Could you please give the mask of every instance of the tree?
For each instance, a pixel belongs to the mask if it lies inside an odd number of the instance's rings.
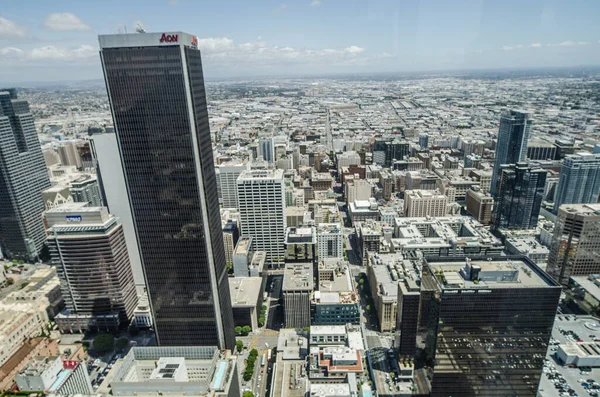
[[[50,262],[51,258],[51,256],[49,248],[47,244],[44,244],[41,250],[40,249],[39,257],[40,261],[47,263]]]
[[[116,349],[122,350],[126,348],[129,342],[129,340],[125,337],[121,337],[116,341],[115,346]]]
[[[237,326],[234,328],[235,334],[240,335],[242,332],[242,328],[241,326]]]
[[[113,349],[114,345],[114,336],[110,334],[100,334],[94,338],[93,342],[93,346],[96,351],[100,353],[104,353]]]
[[[128,331],[130,335],[131,336],[133,337],[138,335],[139,334],[139,330],[135,323],[132,322],[129,327]]]
[[[245,336],[246,335],[252,331],[251,327],[247,325],[242,327],[242,332]]]
[[[241,340],[237,340],[236,343],[236,347],[238,352],[241,352],[243,349],[243,342]]]
[[[363,277],[360,277],[359,281],[359,285],[360,283],[361,285],[365,283],[363,282],[365,282]]]
[[[265,320],[264,316],[260,316],[258,322],[259,322],[259,326],[263,327],[262,326],[264,325],[265,321]]]
[[[367,311],[370,311],[371,310],[371,306],[369,305],[367,305],[366,308]]]
[[[254,395],[252,391],[245,391],[242,396],[243,397],[254,397]]]
[[[7,278],[6,281],[8,285],[10,285],[14,284],[14,280],[11,278]]]

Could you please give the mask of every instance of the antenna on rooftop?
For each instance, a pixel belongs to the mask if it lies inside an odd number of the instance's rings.
[[[139,33],[146,33],[146,31],[142,25],[138,22],[136,25],[136,32]]]

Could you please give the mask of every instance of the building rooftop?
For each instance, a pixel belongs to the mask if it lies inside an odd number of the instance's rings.
[[[559,285],[525,256],[509,256],[483,259],[455,258],[427,258],[428,265],[435,275],[438,283],[442,289],[474,289],[523,288],[555,287]]]
[[[314,286],[313,283],[313,270],[312,263],[289,263],[285,265],[282,289],[284,291],[292,291],[297,290],[308,291],[312,291]]]
[[[261,277],[230,277],[228,278],[231,300],[232,306],[256,306],[261,293],[262,279]]]
[[[237,183],[240,184],[245,180],[272,180],[274,179],[279,180],[283,180],[283,170],[279,169],[260,169],[258,170],[249,170],[243,171],[237,179]]]
[[[286,234],[285,243],[288,244],[313,243],[312,244],[316,243],[316,235],[314,227],[287,227]]]
[[[248,255],[252,240],[252,237],[239,237],[238,241],[234,250],[234,255]]]

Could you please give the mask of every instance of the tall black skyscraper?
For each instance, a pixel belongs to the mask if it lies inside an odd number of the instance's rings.
[[[420,323],[415,367],[430,367],[428,372],[418,371],[418,378],[426,373],[430,380],[432,397],[518,396],[536,396],[562,287],[525,256],[498,257],[467,258],[451,257],[427,258],[423,267],[421,287]],[[423,380],[415,383],[421,385],[428,383]]]
[[[102,62],[140,254],[155,322],[159,345],[214,345],[231,349],[235,345],[233,319],[227,276],[216,182],[201,59],[196,37],[182,32],[107,35],[99,36]]]
[[[36,131],[33,118],[27,102],[17,98],[16,89],[0,90],[0,245],[7,256],[28,259],[34,259],[41,249],[45,241],[45,237],[42,214],[45,209],[41,191],[51,186]]]
[[[496,189],[496,195],[492,218],[492,229],[530,229],[536,227],[544,194],[547,172],[548,171],[526,163],[506,164],[500,167],[498,185]]]
[[[501,116],[495,154],[495,159],[491,185],[491,193],[495,196],[497,185],[497,180],[499,176],[501,165],[506,164],[516,164],[514,163],[525,161],[527,153],[527,145],[532,121],[526,112],[511,110]]]

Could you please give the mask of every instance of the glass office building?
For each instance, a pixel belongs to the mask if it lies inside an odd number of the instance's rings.
[[[45,208],[41,192],[51,186],[28,102],[18,98],[15,89],[0,89],[0,245],[3,251],[8,257],[32,260],[37,257],[45,241],[44,227],[41,216]]]
[[[417,367],[428,367],[430,371],[419,371],[428,374],[432,397],[491,396],[536,396],[561,291],[561,286],[526,257],[521,256],[486,258],[429,258],[424,262],[422,283],[421,310],[416,363]]]
[[[545,189],[547,171],[536,166],[524,163],[501,165],[498,184],[492,216],[492,229],[495,231],[499,229],[531,229],[536,227]]]
[[[497,180],[501,171],[500,169],[503,164],[516,164],[514,163],[525,161],[527,153],[527,145],[532,121],[529,117],[528,113],[519,111],[511,110],[501,116],[496,146],[494,165],[491,184],[491,191],[492,195],[496,195]]]
[[[233,319],[227,277],[213,157],[201,60],[196,37],[182,32],[99,35],[100,52],[138,244],[154,318],[159,345],[213,345],[231,349],[235,345]]]

